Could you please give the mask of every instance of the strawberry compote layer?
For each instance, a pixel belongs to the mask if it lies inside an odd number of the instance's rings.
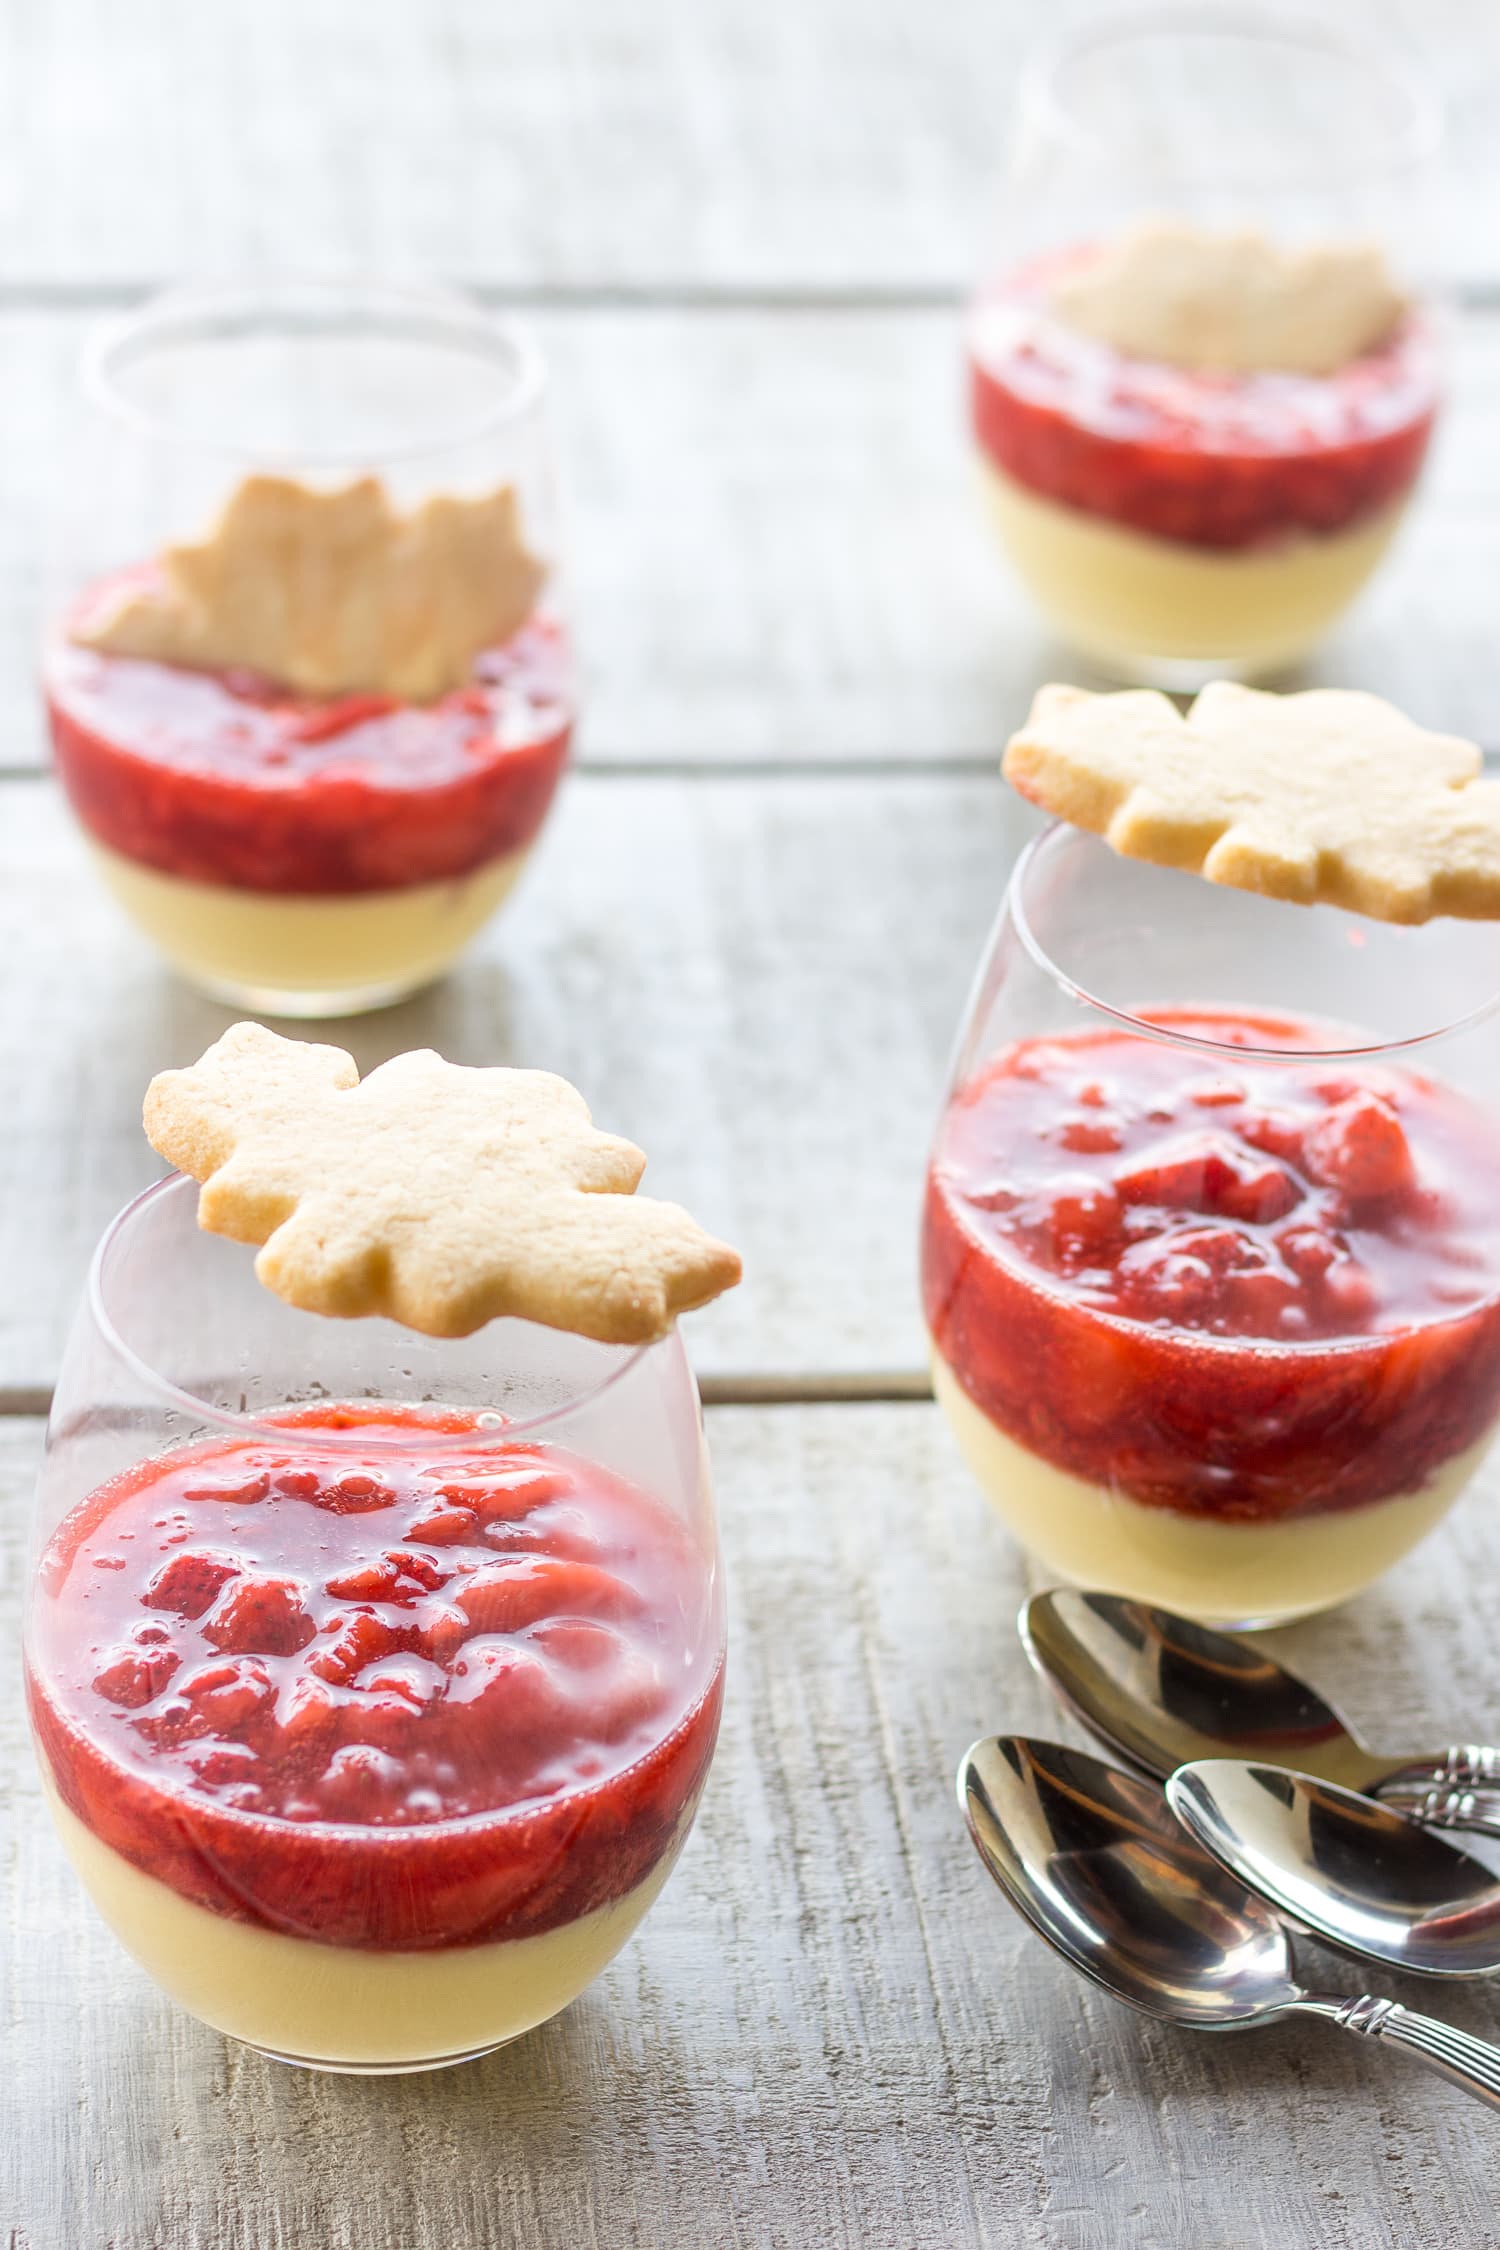
[[[565,763],[573,721],[567,640],[556,622],[535,616],[509,643],[476,658],[471,682],[428,705],[408,705],[378,695],[308,698],[249,672],[202,672],[92,650],[62,635],[49,651],[44,682],[55,758],[80,822],[102,845],[161,874],[253,891],[326,897],[457,879],[531,844],[545,817]],[[118,577],[90,590],[72,615],[81,619],[121,586]]]
[[[980,449],[995,467],[1040,497],[1147,535],[1216,550],[1245,550],[1353,529],[1404,501],[1421,470],[1439,400],[1430,326],[1411,313],[1381,345],[1328,376],[1200,371],[1134,358],[1068,328],[1049,310],[1049,290],[1067,261],[1054,259],[1025,269],[979,302],[970,330],[971,411]]]
[[[1423,1488],[1445,1463],[1481,1441],[1500,1415],[1500,1153],[1493,1122],[1459,1093],[1415,1072],[1297,1058],[1330,1041],[1319,1027],[1296,1019],[1165,1010],[1140,1019],[1216,1045],[1199,1053],[1111,1029],[1024,1040],[1004,1050],[952,1098],[926,1184],[923,1297],[934,1345],[972,1400],[1004,1433],[1060,1469],[1151,1506],[1236,1521],[1349,1509]],[[1275,1061],[1235,1061],[1234,1047],[1283,1050]]]
[[[350,1410],[299,1417],[284,1441],[205,1443],[144,1462],[91,1495],[65,1519],[44,1557],[27,1685],[40,1749],[63,1802],[100,1841],[186,1898],[221,1915],[332,1945],[428,1949],[539,1934],[626,1896],[678,1843],[712,1758],[721,1704],[722,1647],[711,1574],[688,1529],[661,1503],[582,1458],[531,1443],[452,1450],[462,1417],[422,1425],[439,1443],[390,1449],[414,1424]],[[340,1429],[338,1450],[317,1446],[318,1429]]]

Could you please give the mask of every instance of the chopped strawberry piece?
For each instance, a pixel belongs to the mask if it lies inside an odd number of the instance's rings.
[[[171,1556],[153,1576],[139,1598],[145,1606],[167,1610],[196,1621],[210,1609],[227,1582],[240,1574],[238,1565],[226,1558],[209,1553],[186,1551]]]
[[[266,1498],[270,1485],[269,1474],[259,1471],[237,1480],[190,1485],[183,1488],[183,1498],[194,1503],[215,1503],[227,1505],[252,1505]]]
[[[453,1590],[453,1601],[479,1633],[514,1632],[547,1618],[562,1616],[615,1617],[625,1615],[635,1606],[632,1595],[618,1578],[596,1567],[539,1556],[500,1560],[482,1567]]]
[[[320,1794],[335,1818],[358,1820],[399,1797],[404,1776],[399,1763],[374,1745],[358,1742],[344,1745],[333,1753],[320,1783]]]
[[[206,1664],[177,1682],[177,1695],[187,1700],[191,1713],[190,1733],[231,1733],[249,1723],[275,1695],[274,1686],[263,1667],[253,1659]]]
[[[448,1700],[452,1706],[471,1709],[494,1732],[497,1748],[503,1743],[506,1750],[535,1743],[563,1731],[566,1725],[565,1705],[545,1659],[538,1651],[516,1642],[481,1641],[468,1645],[452,1666]]]
[[[1264,1107],[1248,1111],[1234,1123],[1239,1138],[1250,1146],[1290,1164],[1301,1164],[1306,1120],[1289,1110]]]
[[[333,1640],[316,1651],[307,1661],[309,1670],[325,1681],[340,1685],[346,1684],[371,1661],[393,1653],[406,1645],[406,1633],[366,1609],[347,1617]]]
[[[472,1630],[469,1618],[449,1601],[428,1601],[414,1615],[414,1641],[421,1653],[440,1666],[446,1665]]]
[[[438,1545],[460,1544],[477,1539],[479,1532],[478,1518],[471,1508],[439,1504],[423,1510],[406,1526],[402,1536],[409,1540]]]
[[[303,1744],[317,1746],[332,1739],[336,1731],[341,1708],[341,1700],[332,1687],[318,1676],[303,1672],[283,1693],[278,1707],[277,1726],[283,1744],[289,1749]]]
[[[1315,1279],[1326,1272],[1342,1253],[1340,1245],[1333,1236],[1314,1226],[1304,1225],[1289,1229],[1275,1238],[1277,1247],[1286,1265],[1302,1280]]]
[[[203,1636],[219,1647],[243,1654],[289,1655],[297,1652],[313,1639],[317,1629],[303,1602],[304,1588],[298,1581],[279,1577],[241,1575],[220,1599],[202,1626]]]
[[[126,1709],[140,1709],[163,1690],[179,1665],[179,1658],[169,1650],[153,1650],[149,1652],[125,1651],[95,1676],[92,1683],[95,1690],[112,1702]]]
[[[482,1523],[523,1517],[535,1507],[567,1493],[570,1479],[558,1472],[530,1467],[496,1476],[442,1484],[438,1489],[441,1497],[455,1507],[471,1510]]]
[[[1122,1216],[1120,1201],[1108,1183],[1084,1176],[1054,1183],[1049,1195],[1046,1222],[1051,1249],[1057,1257],[1100,1258],[1113,1252],[1120,1240]]]
[[[368,1602],[387,1601],[396,1597],[402,1584],[403,1571],[400,1563],[390,1556],[355,1566],[331,1576],[325,1581],[326,1592],[335,1599]]]
[[[446,1583],[452,1574],[431,1558],[418,1552],[394,1548],[386,1552],[385,1561],[395,1566],[402,1579],[416,1584],[429,1591],[434,1591]]]
[[[392,1486],[374,1475],[354,1472],[322,1484],[318,1503],[336,1514],[360,1513],[387,1508],[395,1502],[396,1492]]]
[[[1278,1163],[1252,1155],[1225,1134],[1204,1132],[1184,1136],[1115,1170],[1114,1179],[1119,1195],[1128,1202],[1156,1205],[1172,1211],[1200,1211],[1260,1224],[1285,1216],[1300,1199],[1296,1182]]]
[[[1361,1093],[1350,1096],[1309,1129],[1304,1142],[1306,1167],[1313,1178],[1338,1191],[1356,1206],[1411,1192],[1415,1185],[1415,1169],[1409,1144],[1394,1108],[1379,1095]]]
[[[277,1472],[273,1480],[276,1491],[289,1497],[311,1500],[317,1496],[321,1488],[321,1480],[316,1470],[306,1469],[288,1469]]]
[[[1058,1130],[1057,1137],[1061,1144],[1072,1153],[1115,1153],[1123,1146],[1123,1137],[1120,1128],[1105,1119],[1074,1118],[1064,1119]]]

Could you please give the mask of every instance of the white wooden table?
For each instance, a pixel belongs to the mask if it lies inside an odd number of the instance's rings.
[[[914,1232],[922,1154],[962,994],[1024,824],[992,771],[1008,727],[1059,658],[990,557],[970,510],[958,400],[956,317],[1018,45],[1038,13],[1022,0],[809,0],[793,10],[693,0],[422,0],[6,0],[0,91],[0,1588],[0,1867],[8,1905],[0,1968],[0,2244],[7,2250],[694,2250],[732,2246],[1067,2250],[1436,2250],[1496,2243],[1497,2126],[1455,2093],[1305,2028],[1215,2044],[1148,2026],[1081,1985],[1011,1918],[960,1833],[949,1776],[966,1741],[1000,1725],[1063,1731],[1011,1634],[1025,1568],[983,1508],[927,1399],[915,1307]],[[179,272],[285,264],[433,271],[533,313],[555,370],[590,696],[580,762],[516,905],[445,987],[347,1031],[363,1063],[422,1042],[462,1060],[545,1063],[578,1079],[602,1120],[653,1148],[652,1182],[744,1246],[747,1286],[696,1325],[732,1580],[734,1649],[724,1739],[696,1838],[640,1937],[567,2016],[489,2062],[429,2079],[347,2082],[278,2070],[176,2015],[122,1958],[77,1894],[44,1821],[18,1707],[20,1549],[47,1395],[93,1237],[153,1166],[135,1123],[145,1077],[198,1051],[227,1019],[174,985],[93,887],[43,764],[32,676],[47,490],[66,442],[67,381],[89,319]],[[1383,0],[1362,10],[1426,53],[1455,100],[1456,180],[1442,257],[1462,302],[1456,398],[1418,522],[1315,675],[1388,691],[1424,720],[1500,745],[1500,238],[1488,146],[1500,91],[1500,22],[1483,0]],[[1495,1478],[1397,1582],[1279,1639],[1392,1743],[1500,1732]],[[1500,2002],[1481,1990],[1444,1997],[1458,2021],[1500,2036]],[[1320,1956],[1318,1977],[1355,1990],[1356,1973]]]

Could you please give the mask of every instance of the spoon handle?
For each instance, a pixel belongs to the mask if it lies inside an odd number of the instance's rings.
[[[1375,1786],[1378,1797],[1427,1825],[1500,1836],[1500,1749],[1478,1745],[1453,1745],[1434,1760],[1415,1761],[1391,1772]]]
[[[1438,2020],[1405,2008],[1401,2004],[1368,1995],[1348,1998],[1307,1994],[1296,2004],[1299,2012],[1311,2012],[1359,2037],[1381,2040],[1408,2051],[1415,2059],[1492,2108],[1500,2110],[1500,2049]]]

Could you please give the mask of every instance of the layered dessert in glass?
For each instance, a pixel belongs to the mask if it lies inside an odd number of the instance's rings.
[[[177,294],[101,335],[86,367],[91,416],[67,536],[69,584],[44,652],[43,685],[56,766],[101,875],[119,903],[180,971],[218,996],[297,1016],[381,1006],[441,974],[510,893],[544,822],[566,760],[574,719],[573,667],[553,569],[555,544],[542,369],[526,334],[443,296],[300,286]]]
[[[1153,352],[1147,321],[1137,350],[1120,349],[1107,318],[1098,334],[1073,324],[1069,310],[1094,266],[1128,251],[1097,243],[1026,266],[983,296],[970,321],[971,416],[990,513],[1013,563],[1042,607],[1072,642],[1108,666],[1155,678],[1257,673],[1286,663],[1313,646],[1368,580],[1393,540],[1419,478],[1438,405],[1437,360],[1431,318],[1376,287],[1370,317],[1352,324],[1335,348],[1348,355],[1327,368],[1234,365],[1256,341],[1233,333],[1225,344],[1182,342],[1183,360],[1173,361],[1170,329]],[[1235,238],[1203,238],[1201,250],[1237,264]],[[1315,268],[1307,283],[1316,304],[1321,285]],[[1138,303],[1145,284],[1126,283]]]
[[[254,1278],[247,1252],[196,1227],[194,1182],[174,1175],[130,1206],[104,1240],[65,1366],[49,1436],[26,1646],[27,1698],[49,1804],[70,1859],[115,1935],[163,1989],[205,2022],[283,2060],[352,2072],[410,2070],[463,2060],[524,2032],[576,1998],[623,1945],[658,1894],[691,1827],[715,1744],[723,1692],[724,1604],[697,1394],[676,1329],[630,1348],[510,1316],[441,1340],[380,1317],[333,1320],[282,1303]]]
[[[1116,856],[1099,838],[1059,824],[1022,855],[974,998],[926,1177],[921,1280],[936,1391],[972,1470],[1008,1525],[1051,1573],[1221,1623],[1260,1624],[1329,1605],[1367,1585],[1441,1520],[1482,1462],[1500,1420],[1500,1084],[1493,1033],[1500,965],[1493,926],[1440,919],[1407,929],[1324,905],[1296,906]]]
[[[1426,86],[1359,28],[1265,18],[1210,4],[1132,6],[1047,43],[1020,71],[1013,131],[966,335],[970,417],[986,507],[1009,561],[1051,624],[1108,674],[1177,690],[1281,669],[1311,649],[1371,578],[1400,526],[1417,483],[1440,402],[1437,338],[1428,285],[1442,116]]]

